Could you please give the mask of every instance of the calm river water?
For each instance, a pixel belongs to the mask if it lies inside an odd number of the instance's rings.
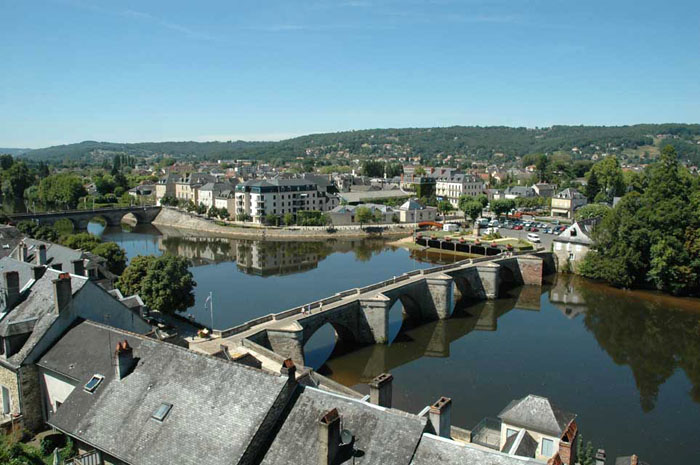
[[[511,400],[532,393],[544,395],[567,410],[575,412],[584,439],[606,450],[611,464],[615,456],[635,453],[650,464],[700,463],[700,315],[700,299],[680,299],[651,293],[622,291],[589,282],[560,276],[541,289],[525,288],[513,289],[508,298],[490,302],[458,303],[454,318],[415,327],[401,321],[401,312],[392,310],[392,344],[363,347],[335,347],[332,328],[324,326],[305,347],[308,364],[343,384],[367,393],[366,383],[382,371],[394,374],[394,406],[415,413],[443,395],[453,398],[452,424],[470,429],[485,417],[496,416]],[[211,325],[209,311],[202,306],[210,291],[214,298],[214,327],[226,328],[267,313],[283,310],[347,289],[368,284],[449,258],[416,256],[380,241],[343,241],[280,243],[182,237],[178,232],[140,226],[129,232],[92,226],[91,230],[122,245],[130,257],[140,254],[176,253],[190,258],[197,285],[195,306],[188,311],[199,321]]]

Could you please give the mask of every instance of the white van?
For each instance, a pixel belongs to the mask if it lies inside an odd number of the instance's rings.
[[[443,231],[452,232],[458,231],[459,227],[459,225],[458,224],[450,223],[446,223],[444,224],[443,225]]]
[[[536,243],[541,243],[539,235],[534,233],[528,233],[527,235],[527,239],[531,242]]]

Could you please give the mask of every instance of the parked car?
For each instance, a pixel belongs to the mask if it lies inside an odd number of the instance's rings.
[[[523,230],[523,226],[521,225],[517,225],[512,228],[515,230]]]
[[[541,243],[540,238],[538,234],[530,233],[527,234],[527,238],[530,242],[537,243]]]

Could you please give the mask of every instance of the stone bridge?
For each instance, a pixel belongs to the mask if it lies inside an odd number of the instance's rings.
[[[42,225],[53,225],[58,219],[69,219],[73,224],[76,229],[86,229],[89,222],[96,217],[103,218],[108,226],[119,226],[123,218],[128,215],[132,215],[139,224],[152,222],[161,210],[161,206],[135,206],[131,207],[109,208],[89,210],[73,210],[56,212],[17,214],[9,215],[14,222],[25,221],[32,221]]]
[[[362,288],[342,292],[326,299],[279,313],[265,316],[231,329],[213,332],[218,338],[210,342],[212,351],[223,345],[239,345],[244,338],[273,351],[280,356],[292,359],[299,366],[304,366],[304,346],[318,329],[327,324],[331,325],[335,331],[337,339],[362,344],[386,344],[389,339],[389,313],[395,309],[404,313],[404,317],[415,322],[424,322],[449,319],[458,299],[482,300],[495,299],[508,288],[525,285],[541,286],[544,276],[555,271],[551,253],[538,252],[524,255],[488,257],[466,260],[454,264],[409,272],[386,281]],[[208,351],[204,345],[199,350]]]

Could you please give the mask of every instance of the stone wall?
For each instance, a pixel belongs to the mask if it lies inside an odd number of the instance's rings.
[[[38,431],[43,428],[44,420],[42,401],[42,394],[40,385],[38,367],[35,365],[23,366],[20,370],[20,382],[22,405],[22,411],[25,427],[31,431]]]
[[[18,380],[17,373],[14,371],[4,366],[0,366],[0,386],[7,388],[10,394],[10,412],[13,414],[20,414],[20,400]]]

